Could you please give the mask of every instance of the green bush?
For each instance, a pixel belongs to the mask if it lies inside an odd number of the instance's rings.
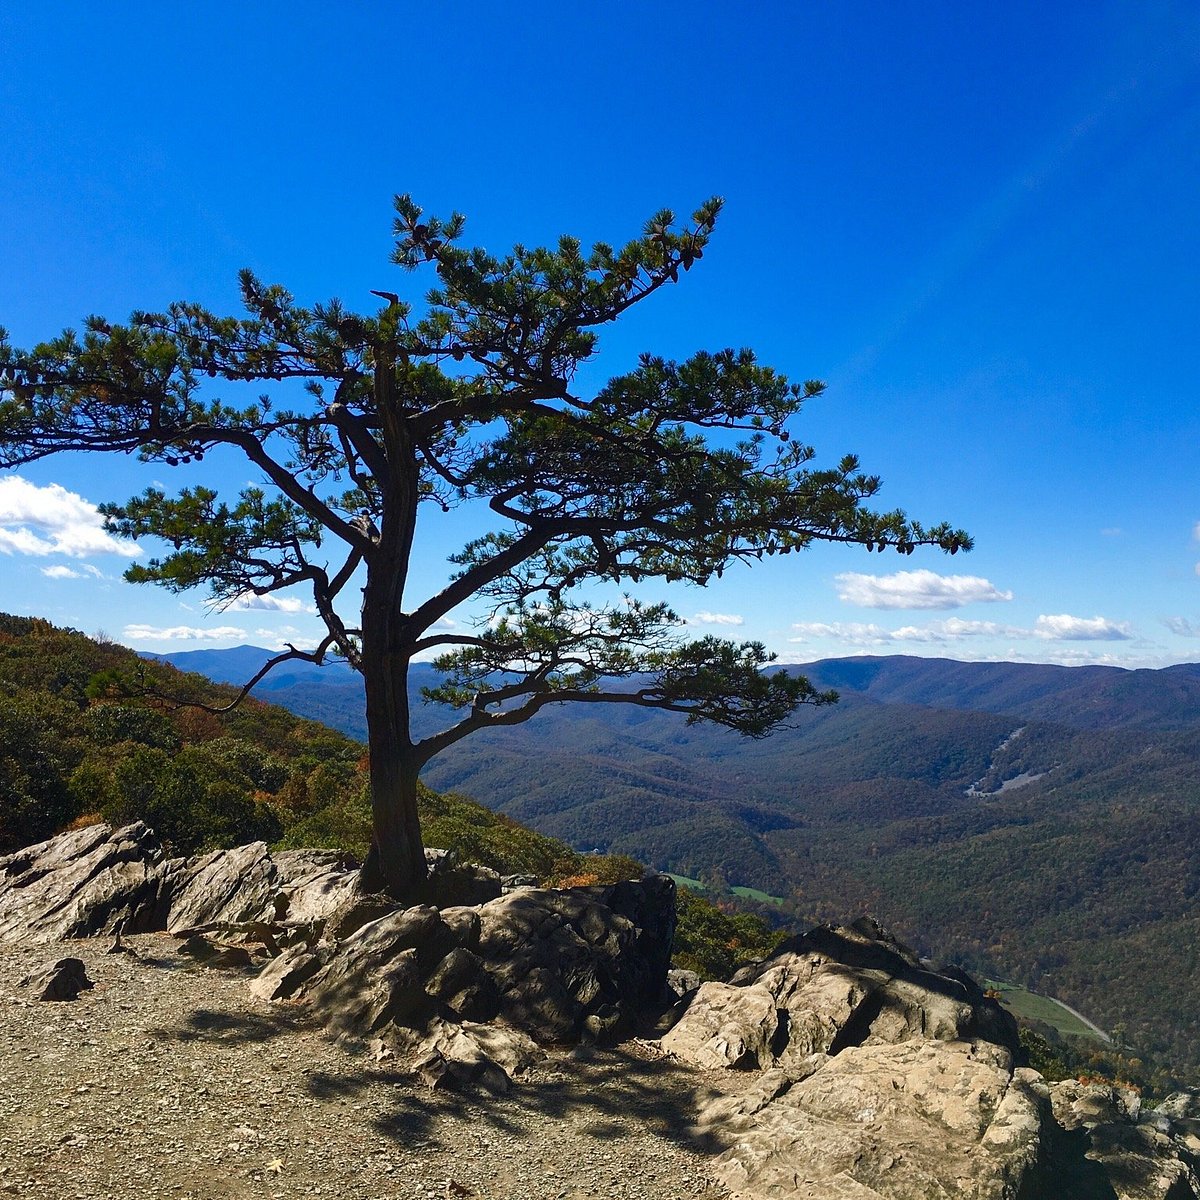
[[[678,966],[695,971],[703,979],[727,980],[741,965],[768,956],[786,935],[785,931],[773,930],[759,917],[748,913],[726,912],[688,888],[680,888],[677,894],[678,923],[676,931],[674,961]]]

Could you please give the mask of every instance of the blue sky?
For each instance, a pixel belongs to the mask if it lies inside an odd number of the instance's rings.
[[[1192,2],[1119,4],[398,5],[3,6],[0,17],[0,322],[25,346],[97,312],[114,317],[184,298],[235,311],[237,269],[246,265],[310,302],[337,295],[353,307],[373,309],[372,287],[419,293],[427,283],[388,265],[391,194],[407,190],[431,212],[466,212],[469,238],[496,250],[565,233],[620,242],[663,205],[685,212],[715,192],[728,202],[705,262],[610,332],[582,384],[596,386],[647,349],[670,356],[742,344],[794,378],[828,382],[794,429],[828,463],[850,450],[885,481],[882,504],[968,528],[978,548],[953,560],[931,551],[900,560],[833,546],[728,575],[713,587],[663,593],[699,631],[758,638],[792,662],[851,652],[1151,666],[1200,659],[1200,410],[1196,402],[1200,369],[1200,12]],[[207,611],[202,599],[121,582],[129,554],[98,529],[91,506],[174,480],[127,458],[56,458],[0,477],[0,610],[40,615],[152,651],[312,638],[317,626],[298,595],[290,610]],[[425,526],[416,585],[434,586],[472,523],[466,515]],[[222,458],[205,467],[211,481],[236,488],[251,479],[239,462]]]

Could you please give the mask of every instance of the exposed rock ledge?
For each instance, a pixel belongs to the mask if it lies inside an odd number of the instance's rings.
[[[729,1081],[691,1116],[695,1137],[712,1151],[719,1180],[739,1200],[942,1196],[982,1200],[1200,1198],[1200,1096],[1185,1093],[1146,1113],[1133,1093],[1072,1082],[1050,1085],[1021,1065],[1014,1022],[963,973],[934,970],[867,920],[848,927],[815,929],[724,983],[705,983],[679,1002],[660,1044],[663,1054]],[[357,896],[350,865],[331,852],[303,851],[271,855],[261,843],[192,860],[167,859],[149,829],[86,828],[0,859],[0,941],[47,942],[102,933],[171,930],[195,956],[254,970],[251,991],[263,1001],[302,997],[335,1035],[370,1046],[375,1056],[429,1086],[501,1091],[542,1053],[538,1044],[617,1039],[661,999],[674,930],[673,884],[660,876],[603,888],[499,890],[499,881],[478,873],[456,878],[445,860],[439,863],[445,900],[464,887],[476,903],[398,909],[385,899]]]

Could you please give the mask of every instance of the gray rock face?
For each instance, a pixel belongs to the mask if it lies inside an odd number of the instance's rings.
[[[104,825],[76,830],[0,858],[0,941],[50,942],[73,937],[90,936],[111,929],[120,921],[130,933],[164,928],[173,874],[155,835],[141,823],[115,831]]]
[[[0,940],[48,942],[109,932],[119,927],[125,933],[186,930],[219,922],[273,921],[282,918],[292,922],[319,921],[353,888],[355,874],[343,858],[321,851],[293,851],[272,857],[262,842],[188,859],[167,859],[155,834],[140,822],[115,830],[100,824],[64,834],[0,859]]]

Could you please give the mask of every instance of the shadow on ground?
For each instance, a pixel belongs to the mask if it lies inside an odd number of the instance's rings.
[[[368,1101],[377,1114],[369,1120],[379,1135],[407,1147],[417,1142],[439,1145],[436,1126],[445,1119],[464,1120],[518,1137],[547,1122],[568,1122],[581,1133],[603,1143],[643,1130],[695,1150],[700,1148],[691,1125],[699,1108],[717,1094],[692,1071],[633,1042],[630,1047],[551,1049],[546,1059],[518,1077],[506,1094],[499,1096],[427,1087],[418,1079],[372,1060],[362,1047],[347,1047],[344,1072],[304,1070],[300,1084],[317,1101],[330,1104],[348,1100]],[[163,1041],[259,1044],[320,1027],[304,1006],[274,1008],[262,1014],[196,1007],[180,1024],[147,1031]],[[703,1151],[713,1153],[724,1149],[706,1136]]]

